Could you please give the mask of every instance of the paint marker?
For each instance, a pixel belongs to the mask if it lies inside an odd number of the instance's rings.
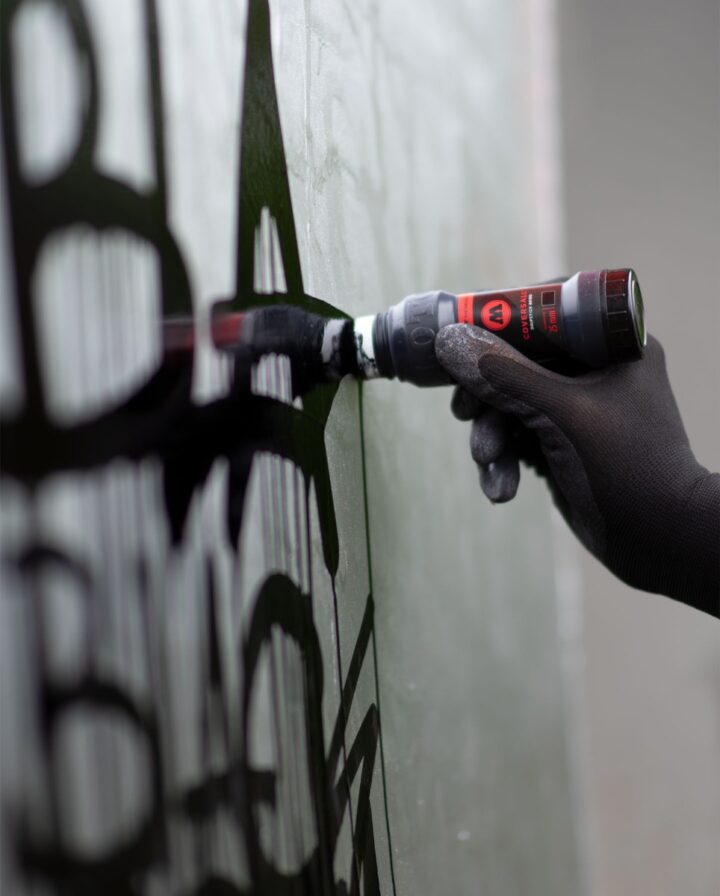
[[[356,319],[355,323],[358,363],[364,377],[398,378],[423,387],[451,382],[437,361],[434,349],[435,336],[442,327],[454,323],[474,324],[495,333],[536,362],[546,365],[569,358],[589,368],[600,368],[616,362],[636,360],[642,357],[646,343],[642,296],[635,272],[629,268],[578,273],[565,281],[525,287],[455,295],[445,292],[432,292],[410,296],[384,313]]]
[[[434,349],[435,337],[442,327],[455,323],[474,324],[495,333],[534,361],[547,366],[568,359],[590,368],[600,368],[610,364],[642,358],[646,341],[642,295],[633,269],[615,269],[578,273],[567,280],[524,287],[455,295],[441,291],[411,295],[386,311],[354,320],[325,318],[292,306],[270,306],[241,313],[215,313],[211,322],[212,341],[218,349],[233,351],[241,348],[255,358],[272,353],[289,355],[295,373],[299,373],[307,382],[337,380],[348,374],[362,379],[395,378],[422,386],[446,385],[452,381],[437,360]],[[164,334],[166,351],[182,351],[191,347],[194,334],[191,321],[165,321]]]

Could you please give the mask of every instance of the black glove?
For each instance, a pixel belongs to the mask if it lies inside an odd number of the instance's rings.
[[[720,474],[710,474],[693,456],[668,379],[662,347],[650,336],[645,359],[567,378],[541,367],[486,330],[454,324],[439,331],[435,344],[438,360],[459,385],[453,400],[453,412],[461,419],[472,419],[471,454],[480,466],[482,489],[494,503],[512,499],[519,483],[519,458],[547,479],[556,504],[582,543],[619,578],[634,587],[671,596],[720,617]]]

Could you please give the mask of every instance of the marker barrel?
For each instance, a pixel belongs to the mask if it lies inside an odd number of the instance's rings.
[[[641,292],[634,272],[630,268],[578,273],[566,281],[516,288],[455,295],[442,291],[410,296],[375,318],[372,331],[377,375],[409,381],[421,386],[445,385],[450,379],[437,361],[434,349],[435,336],[443,326],[453,323],[465,323],[482,327],[504,339],[525,355],[542,364],[551,364],[568,357],[592,369],[642,357],[646,340]]]

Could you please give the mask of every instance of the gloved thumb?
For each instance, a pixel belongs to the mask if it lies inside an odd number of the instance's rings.
[[[568,378],[547,370],[526,357],[502,339],[483,329],[463,324],[454,324],[440,329],[435,342],[435,350],[438,360],[454,380],[467,390],[493,407],[522,419],[538,411],[545,413],[561,407],[567,398]]]

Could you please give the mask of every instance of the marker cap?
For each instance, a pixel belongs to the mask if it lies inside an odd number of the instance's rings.
[[[608,355],[611,362],[618,362],[638,359],[643,356],[647,340],[644,319],[644,309],[642,295],[635,272],[631,269],[614,269],[603,272],[605,276],[604,290],[607,310],[604,319]]]

